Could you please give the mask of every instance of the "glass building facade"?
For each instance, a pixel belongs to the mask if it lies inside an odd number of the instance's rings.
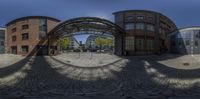
[[[200,54],[200,27],[192,27],[188,28],[184,28],[179,30],[175,32],[170,35],[171,45],[170,43],[171,52],[175,53],[186,54]]]
[[[0,28],[0,54],[5,53],[5,43],[4,45],[5,39],[5,28]]]

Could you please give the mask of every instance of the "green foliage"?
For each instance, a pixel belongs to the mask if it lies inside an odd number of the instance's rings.
[[[113,46],[114,45],[113,40],[113,38],[109,38],[105,39],[106,41],[105,40],[106,44],[105,45],[109,46]]]
[[[113,46],[113,39],[111,38],[103,38],[99,37],[95,39],[95,43],[96,45],[101,47],[101,46],[105,45],[109,46]]]
[[[106,44],[106,40],[103,38],[99,37],[95,39],[95,43],[97,46],[101,46],[105,44]]]
[[[69,46],[70,42],[70,39],[68,37],[64,37],[64,38],[59,39],[59,44],[61,48],[61,49],[65,49]]]

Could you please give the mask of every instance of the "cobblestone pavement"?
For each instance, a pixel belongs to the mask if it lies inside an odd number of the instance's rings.
[[[63,62],[55,57],[51,57],[47,56],[44,57],[40,56],[35,57],[35,56],[23,59],[17,63],[9,66],[0,68],[0,97],[4,99],[59,99],[126,99],[199,99],[200,95],[200,69],[195,65],[191,65],[192,69],[184,68],[180,68],[176,66],[178,64],[168,66],[170,61],[176,61],[180,63],[179,61],[183,59],[182,57],[187,60],[187,56],[171,55],[162,55],[160,56],[146,56],[124,57],[121,59],[112,63],[106,65],[95,67],[83,67],[67,64]],[[19,67],[17,68],[10,68],[12,67]],[[194,56],[197,58],[198,60],[198,56]]]
[[[83,52],[79,53],[75,52],[71,52],[69,53],[65,53],[55,56],[54,57],[59,60],[61,60],[61,61],[66,63],[69,64],[75,65],[81,67],[95,67],[105,65],[111,63],[120,59],[120,57],[118,57],[118,56],[105,53],[101,53],[89,52]]]
[[[5,66],[11,65],[15,63],[16,63],[24,58],[24,57],[18,55],[8,54],[0,54],[0,68],[7,67]]]

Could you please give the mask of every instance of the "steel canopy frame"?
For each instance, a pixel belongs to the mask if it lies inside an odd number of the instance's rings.
[[[54,28],[48,33],[48,43],[50,39],[53,36],[58,38],[62,37],[66,35],[71,35],[77,33],[75,32],[79,32],[84,31],[84,32],[89,31],[95,32],[96,30],[96,33],[112,35],[115,37],[115,51],[118,50],[118,55],[122,55],[124,48],[124,38],[125,30],[123,29],[119,26],[112,22],[108,20],[95,17],[77,17],[79,18],[74,18],[63,22],[58,25]],[[85,34],[87,34],[86,32]],[[93,34],[92,32],[91,34]],[[49,47],[49,44],[48,45]],[[119,53],[120,51],[120,54]]]
[[[86,30],[87,29],[94,29],[98,31],[98,30],[100,31],[104,30],[105,31],[109,31],[113,34],[111,35],[117,35],[115,34],[119,35],[125,32],[122,28],[110,21],[103,19],[95,17],[81,17],[77,18],[74,18],[63,22],[58,25],[48,33],[51,35],[54,34],[54,35],[58,35],[59,37],[59,32],[64,32],[71,33],[79,31],[82,29]]]

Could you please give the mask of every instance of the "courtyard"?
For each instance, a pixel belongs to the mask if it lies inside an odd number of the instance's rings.
[[[200,95],[200,66],[199,55],[182,55],[164,54],[159,56],[155,55],[143,56],[119,57],[111,54],[87,53],[69,53],[61,54],[57,56],[41,56],[23,57],[18,55],[4,54],[1,55],[0,64],[1,64],[0,71],[0,98],[17,99],[63,99],[67,98],[70,99],[197,99]],[[91,54],[93,54],[92,58]]]

